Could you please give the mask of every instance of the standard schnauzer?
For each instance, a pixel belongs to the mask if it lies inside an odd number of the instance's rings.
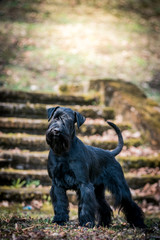
[[[115,158],[116,155],[119,154],[123,146],[123,139],[119,128],[113,123],[108,121],[108,123],[117,133],[119,142],[117,146],[114,150],[110,151],[86,145],[75,135],[75,123],[77,123],[78,129],[85,121],[85,117],[69,108],[61,107],[48,108],[48,120],[50,123],[46,135],[46,140],[50,148],[48,160],[48,171],[49,175],[52,180],[52,185],[50,193],[55,215],[54,216],[53,222],[62,225],[69,220],[69,210],[68,199],[65,191],[71,189],[76,191],[78,196],[78,216],[80,225],[83,226],[93,227],[95,224],[95,220],[98,220],[98,225],[105,226],[109,226],[111,222],[112,210],[107,202],[105,198],[105,188],[112,193],[115,201],[114,207],[118,207],[125,215],[128,222],[132,226],[143,228],[145,227],[143,213],[140,207],[133,201],[129,188],[127,184],[121,167]]]

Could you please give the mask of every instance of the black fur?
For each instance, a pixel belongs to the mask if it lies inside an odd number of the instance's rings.
[[[117,147],[112,151],[105,150],[83,144],[81,140],[76,137],[75,132],[75,123],[77,123],[78,128],[84,123],[85,119],[82,115],[68,108],[60,107],[48,109],[48,119],[51,120],[46,135],[46,140],[50,147],[48,162],[48,171],[49,175],[52,180],[51,197],[54,208],[55,215],[53,221],[59,224],[63,224],[70,219],[69,218],[68,199],[67,200],[66,190],[71,189],[75,190],[77,192],[79,204],[78,209],[79,222],[81,226],[93,227],[95,224],[96,216],[98,221],[98,225],[109,226],[111,222],[112,210],[105,199],[105,189],[108,189],[112,193],[115,200],[115,207],[119,207],[124,213],[128,222],[133,226],[143,228],[145,228],[143,212],[132,199],[130,191],[123,174],[120,164],[116,161],[115,156],[122,150],[123,144],[123,139],[120,130],[115,124],[108,122],[115,130],[118,136],[119,142]]]

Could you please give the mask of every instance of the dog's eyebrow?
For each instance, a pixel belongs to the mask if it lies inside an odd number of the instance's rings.
[[[68,115],[64,113],[60,112],[56,112],[54,116],[54,118],[58,118],[63,116],[68,117]]]
[[[58,117],[62,115],[62,113],[57,111],[54,115],[54,118]]]

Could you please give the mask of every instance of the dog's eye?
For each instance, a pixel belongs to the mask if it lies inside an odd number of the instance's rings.
[[[63,125],[64,125],[64,121],[62,117],[60,117],[60,121],[61,120]]]

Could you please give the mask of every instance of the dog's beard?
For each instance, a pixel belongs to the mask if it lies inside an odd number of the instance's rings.
[[[56,155],[62,155],[62,154],[67,152],[69,151],[70,143],[70,142],[67,136],[63,135],[57,136],[52,135],[51,139],[48,139],[50,140],[46,142],[50,145],[50,146],[53,151]]]

